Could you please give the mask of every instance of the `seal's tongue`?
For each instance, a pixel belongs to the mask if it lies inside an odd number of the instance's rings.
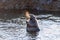
[[[30,15],[28,11],[26,11],[25,15],[27,19],[30,19]]]

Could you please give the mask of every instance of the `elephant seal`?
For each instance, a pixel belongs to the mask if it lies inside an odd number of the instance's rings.
[[[26,19],[27,27],[26,28],[27,32],[37,32],[41,30],[38,28],[38,26],[37,21],[35,15],[31,14],[28,13],[30,12],[26,12],[26,14],[25,14],[27,21]]]

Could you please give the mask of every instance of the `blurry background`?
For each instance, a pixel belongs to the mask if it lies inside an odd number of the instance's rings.
[[[17,9],[25,9],[28,5],[31,9],[42,10],[55,11],[59,11],[60,9],[60,0],[0,0],[0,9],[10,10],[8,9],[12,10],[13,9],[19,10]]]
[[[52,14],[51,13],[55,15],[58,15],[60,10],[60,0],[0,0],[0,17],[4,18],[8,15],[7,19],[9,17],[10,19],[10,15],[12,17],[13,15],[13,19],[14,18],[16,14],[16,18],[19,14],[24,13],[24,11],[25,9],[29,9],[29,11],[35,14],[39,14],[44,13],[44,14],[48,13]],[[2,17],[2,15],[3,15],[3,16]]]

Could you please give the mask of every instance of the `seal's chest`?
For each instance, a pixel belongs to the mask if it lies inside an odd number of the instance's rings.
[[[29,32],[32,31],[36,31],[34,32],[39,31],[40,31],[38,27],[28,27],[25,29]]]

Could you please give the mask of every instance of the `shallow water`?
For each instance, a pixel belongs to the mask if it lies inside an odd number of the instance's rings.
[[[53,16],[52,14],[48,14],[44,15],[36,15],[38,24],[40,31],[37,33],[30,33],[26,32],[26,19],[25,18],[21,18],[17,17],[19,18],[15,18],[8,20],[0,19],[0,40],[60,40],[60,17]]]

